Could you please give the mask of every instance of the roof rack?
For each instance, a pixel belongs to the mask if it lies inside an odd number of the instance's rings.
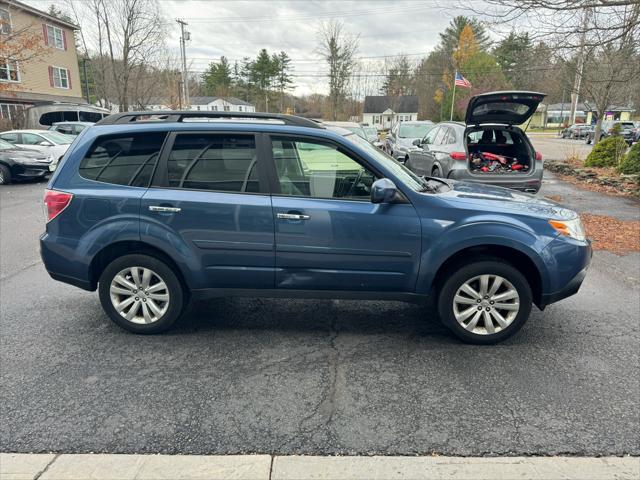
[[[168,122],[182,122],[188,118],[211,118],[228,119],[231,121],[242,119],[257,120],[277,120],[282,122],[287,125],[314,128],[326,128],[313,120],[292,115],[260,112],[222,112],[200,111],[139,111],[137,112],[125,112],[112,114],[100,120],[97,124],[102,125],[107,125],[149,122],[147,123]]]

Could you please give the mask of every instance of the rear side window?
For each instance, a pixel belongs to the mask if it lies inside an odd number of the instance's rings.
[[[114,184],[144,187],[149,185],[162,145],[166,136],[166,132],[146,132],[133,134],[108,136],[97,139],[81,163],[79,169],[80,175],[87,179]]]
[[[259,187],[255,139],[253,135],[231,134],[178,134],[176,138],[169,157],[167,166],[169,186],[175,188],[193,189],[245,193],[259,193]]]

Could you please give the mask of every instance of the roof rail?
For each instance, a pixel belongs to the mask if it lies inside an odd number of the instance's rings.
[[[138,111],[136,112],[126,112],[111,114],[96,123],[99,125],[107,125],[149,122],[149,123],[166,122],[182,122],[187,118],[210,118],[227,119],[231,121],[243,119],[254,120],[277,120],[282,122],[287,125],[314,128],[326,128],[312,120],[292,115],[272,113],[256,112],[224,112],[202,111]]]

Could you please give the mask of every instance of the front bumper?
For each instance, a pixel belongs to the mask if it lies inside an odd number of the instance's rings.
[[[34,164],[23,163],[19,164],[15,163],[12,169],[12,175],[16,178],[25,179],[40,178],[44,177],[50,173],[50,164],[42,163],[32,163]]]
[[[577,293],[585,277],[591,262],[593,251],[590,241],[582,242],[561,238],[556,238],[545,249],[543,255],[546,261],[550,275],[550,283],[548,291],[542,293],[539,305],[541,309],[548,305],[559,301]]]

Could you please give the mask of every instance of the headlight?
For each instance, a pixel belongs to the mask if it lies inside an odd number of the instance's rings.
[[[549,220],[549,224],[559,233],[565,236],[578,240],[583,241],[586,239],[585,232],[583,226],[579,217],[569,220]]]

